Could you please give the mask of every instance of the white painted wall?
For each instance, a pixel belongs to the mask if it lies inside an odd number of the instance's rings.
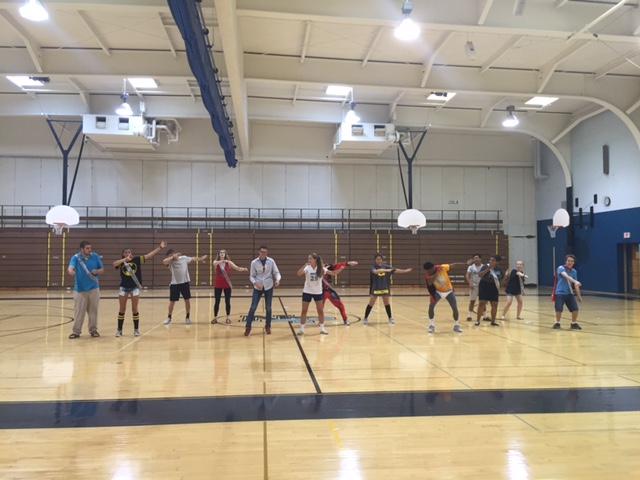
[[[536,220],[543,220],[552,218],[554,212],[558,209],[562,207],[562,202],[566,201],[566,187],[563,174],[562,169],[553,152],[541,143],[541,172],[546,178],[537,180],[535,183]]]

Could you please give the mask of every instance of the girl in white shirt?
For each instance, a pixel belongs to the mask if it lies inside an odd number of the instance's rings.
[[[297,335],[304,335],[304,330],[306,322],[309,305],[312,300],[315,302],[320,326],[320,333],[324,335],[328,335],[324,322],[323,299],[323,287],[322,280],[324,275],[336,275],[333,271],[328,270],[323,264],[322,258],[317,253],[313,253],[308,256],[308,262],[297,271],[297,276],[305,276],[305,282],[302,297],[302,309],[300,319],[300,326]]]

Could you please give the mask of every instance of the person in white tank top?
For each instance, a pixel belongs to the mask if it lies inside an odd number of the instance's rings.
[[[304,331],[307,318],[308,307],[312,300],[315,302],[319,321],[320,331],[321,335],[328,335],[324,322],[323,297],[323,287],[322,280],[325,275],[334,276],[335,272],[328,270],[324,265],[321,257],[317,253],[313,253],[308,256],[308,262],[297,271],[297,275],[306,277],[302,295],[302,309],[300,317],[300,326],[297,335],[304,335]]]

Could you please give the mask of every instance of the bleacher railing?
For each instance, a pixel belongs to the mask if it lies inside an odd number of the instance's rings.
[[[126,207],[104,206],[74,206],[81,216],[80,228],[154,228],[255,229],[282,229],[401,230],[397,225],[397,217],[403,211],[399,209],[374,209],[244,208],[191,207]],[[500,210],[422,210],[427,219],[426,231],[500,231],[504,228]],[[43,227],[45,214],[52,207],[41,205],[0,205],[0,228],[29,228]]]

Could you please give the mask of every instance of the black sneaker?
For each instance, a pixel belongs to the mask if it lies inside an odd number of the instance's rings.
[[[480,320],[476,320],[474,323],[475,326],[480,326]]]
[[[581,326],[576,322],[572,322],[570,328],[572,330],[582,330]]]
[[[552,328],[555,329],[559,329],[561,328],[561,324],[558,322],[554,323],[554,324]]]
[[[71,339],[76,339],[80,337],[80,335],[79,334],[71,333],[68,338]]]
[[[496,321],[491,321],[491,326],[500,326],[500,324]]]
[[[94,331],[90,333],[90,336],[95,338],[100,337],[100,333],[99,335],[98,331]]]

